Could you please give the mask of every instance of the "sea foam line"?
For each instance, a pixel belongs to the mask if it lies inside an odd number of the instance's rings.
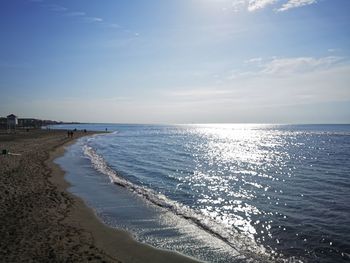
[[[195,211],[189,207],[172,200],[162,194],[145,187],[136,185],[118,175],[116,171],[111,168],[104,159],[103,157],[96,153],[96,151],[90,146],[84,144],[83,149],[84,154],[89,158],[94,168],[98,171],[108,176],[111,182],[125,188],[150,202],[155,205],[163,208],[185,219],[190,221],[199,227],[226,243],[239,254],[251,259],[259,259],[259,262],[267,261],[269,257],[264,247],[258,245],[254,241],[232,229],[228,229],[214,221],[210,218]]]

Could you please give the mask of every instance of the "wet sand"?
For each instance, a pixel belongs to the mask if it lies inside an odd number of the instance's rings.
[[[52,161],[64,153],[64,147],[74,142],[76,138],[93,133],[76,132],[73,139],[67,137],[66,131],[56,131],[36,130],[28,132],[20,131],[13,135],[4,134],[0,132],[0,151],[5,148],[16,155],[0,155],[0,261],[5,262],[156,262],[197,262],[192,259],[173,252],[160,250],[138,242],[131,238],[130,234],[124,231],[113,229],[105,225],[95,216],[94,212],[85,205],[83,201],[67,192],[68,183],[64,179],[64,172]]]

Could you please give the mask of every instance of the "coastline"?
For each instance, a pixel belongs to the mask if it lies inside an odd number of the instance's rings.
[[[50,157],[46,162],[48,166],[52,171],[50,180],[63,191],[69,194],[75,201],[70,215],[66,219],[69,224],[82,228],[90,232],[94,240],[94,244],[112,257],[122,261],[123,262],[149,262],[160,263],[165,262],[174,263],[179,262],[187,263],[201,262],[186,256],[179,253],[155,248],[149,245],[138,242],[126,231],[119,229],[112,228],[104,224],[97,216],[91,208],[87,206],[85,202],[79,197],[74,195],[68,191],[69,183],[64,179],[65,173],[54,160],[64,154],[66,150],[66,147],[75,143],[77,139],[74,140],[55,149],[54,151],[50,152]]]
[[[82,199],[68,192],[69,183],[64,179],[65,172],[53,161],[65,153],[65,148],[83,136],[96,134],[94,132],[84,133],[78,132],[73,139],[68,139],[65,131],[30,131],[31,135],[26,133],[10,136],[4,135],[0,137],[0,148],[8,147],[10,151],[21,155],[15,156],[1,156],[0,163],[5,165],[1,175],[2,179],[0,183],[1,191],[7,195],[1,198],[0,207],[2,215],[0,219],[3,241],[0,247],[0,254],[6,261],[24,261],[38,259],[54,261],[97,262],[199,262],[194,259],[182,255],[178,253],[154,248],[148,245],[137,242],[128,232],[108,227],[99,220],[92,209],[87,206]]]

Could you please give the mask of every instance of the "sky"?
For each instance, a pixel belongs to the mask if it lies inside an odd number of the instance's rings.
[[[21,117],[31,117],[54,120],[109,123],[350,123],[350,0],[0,0],[0,117],[13,113]]]

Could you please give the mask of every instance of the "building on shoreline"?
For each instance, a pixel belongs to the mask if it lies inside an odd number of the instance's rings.
[[[37,119],[33,118],[18,118],[15,114],[11,114],[6,117],[0,117],[0,129],[5,130],[7,129],[9,132],[14,131],[17,129],[39,129],[44,126],[54,125],[61,124],[79,124],[78,122],[74,122],[68,123],[60,121],[46,120]]]
[[[36,119],[32,118],[22,118],[18,119],[18,127],[25,128],[41,128],[43,125],[43,121],[41,120]]]
[[[12,114],[11,114],[7,116],[7,130],[11,132],[11,131],[15,131],[17,126],[18,126],[18,119],[16,115]]]
[[[0,117],[0,129],[6,129],[7,127],[7,118],[5,117]]]

